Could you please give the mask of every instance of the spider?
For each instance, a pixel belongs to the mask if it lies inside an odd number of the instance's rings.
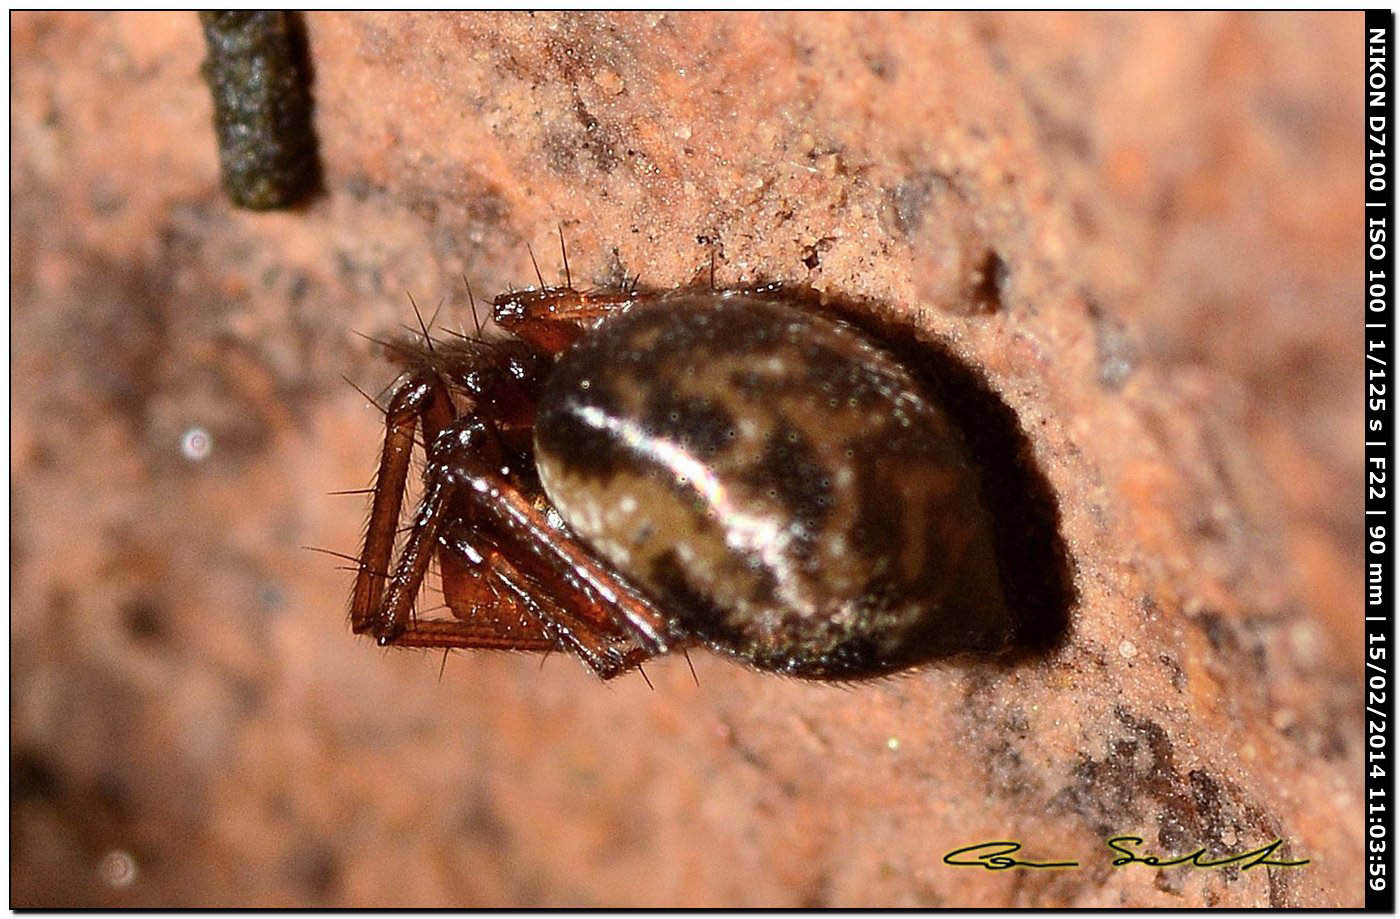
[[[386,432],[351,603],[351,627],[387,646],[571,652],[605,680],[666,652],[704,645],[762,670],[811,679],[850,680],[886,674],[935,657],[1002,650],[1014,636],[980,475],[961,430],[915,373],[855,327],[823,313],[815,293],[778,284],[738,289],[573,289],[564,254],[565,284],[507,293],[492,300],[494,320],[507,336],[429,337],[388,343],[402,374],[385,408]],[[412,456],[420,435],[426,457],[422,500],[394,557]],[[414,601],[435,558],[451,618],[420,619]]]

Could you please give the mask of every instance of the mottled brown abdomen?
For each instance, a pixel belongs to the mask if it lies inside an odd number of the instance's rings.
[[[574,532],[674,616],[674,626],[763,669],[816,678],[852,678],[893,671],[932,658],[963,652],[1001,650],[1013,636],[977,470],[962,436],[912,372],[848,325],[796,307],[737,295],[677,294],[608,320],[562,356],[540,399],[535,431],[537,467],[547,495]]]

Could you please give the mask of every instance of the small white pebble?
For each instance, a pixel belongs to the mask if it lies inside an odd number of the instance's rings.
[[[893,736],[887,739],[887,748],[893,751],[897,751],[900,747],[900,741],[898,737],[893,737]]]
[[[1137,653],[1136,646],[1130,641],[1125,639],[1119,644],[1119,653],[1126,659],[1131,659],[1135,657]]]
[[[128,887],[135,882],[137,875],[137,865],[134,857],[127,851],[115,849],[109,851],[102,856],[98,866],[99,875],[104,883],[111,887],[118,888]]]
[[[188,429],[182,434],[180,441],[180,451],[185,458],[193,462],[199,462],[205,460],[212,453],[213,445],[212,438],[208,431],[201,427],[196,426]]]

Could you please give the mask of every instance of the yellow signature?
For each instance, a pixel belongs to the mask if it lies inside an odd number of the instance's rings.
[[[1145,843],[1140,836],[1122,835],[1106,839],[1105,845],[1118,856],[1110,863],[1115,867],[1137,864],[1160,868],[1188,865],[1198,868],[1213,869],[1237,864],[1242,871],[1259,866],[1300,867],[1309,863],[1311,859],[1291,860],[1271,858],[1283,843],[1281,839],[1248,851],[1212,858],[1207,857],[1205,846],[1189,853],[1167,857],[1137,850]],[[1022,849],[1022,843],[1009,840],[996,840],[978,843],[953,850],[943,856],[943,862],[951,866],[978,867],[994,872],[1016,868],[1059,869],[1079,867],[1078,861],[1035,861],[1012,857]]]

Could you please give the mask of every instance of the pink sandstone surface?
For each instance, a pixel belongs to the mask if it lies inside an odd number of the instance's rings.
[[[221,197],[199,27],[193,14],[15,13],[12,19],[12,906],[378,905],[615,906],[1357,906],[1362,898],[1359,511],[1360,150],[1361,18],[1356,14],[1189,15],[307,14],[325,192],[294,212],[243,213]],[[363,338],[409,322],[408,293],[465,327],[464,273],[480,295],[534,282],[526,243],[556,281],[555,228],[563,226],[576,279],[673,286],[707,271],[712,243],[721,284],[780,278],[887,304],[976,364],[1019,416],[1057,498],[1081,596],[1065,646],[1029,663],[949,663],[869,684],[823,686],[757,674],[706,652],[657,661],[640,677],[602,684],[567,656],[452,655],[383,651],[347,632],[349,574],[301,545],[356,551],[365,499],[326,495],[370,481],[382,425],[342,374],[373,392],[392,372]],[[1279,839],[1304,868],[1111,868],[1105,837],[1137,834],[1154,853],[1243,851]],[[942,864],[949,849],[987,839],[1021,839],[1031,860],[1079,860],[1078,870],[991,872]],[[201,463],[180,455],[183,432],[207,429],[214,449]]]

